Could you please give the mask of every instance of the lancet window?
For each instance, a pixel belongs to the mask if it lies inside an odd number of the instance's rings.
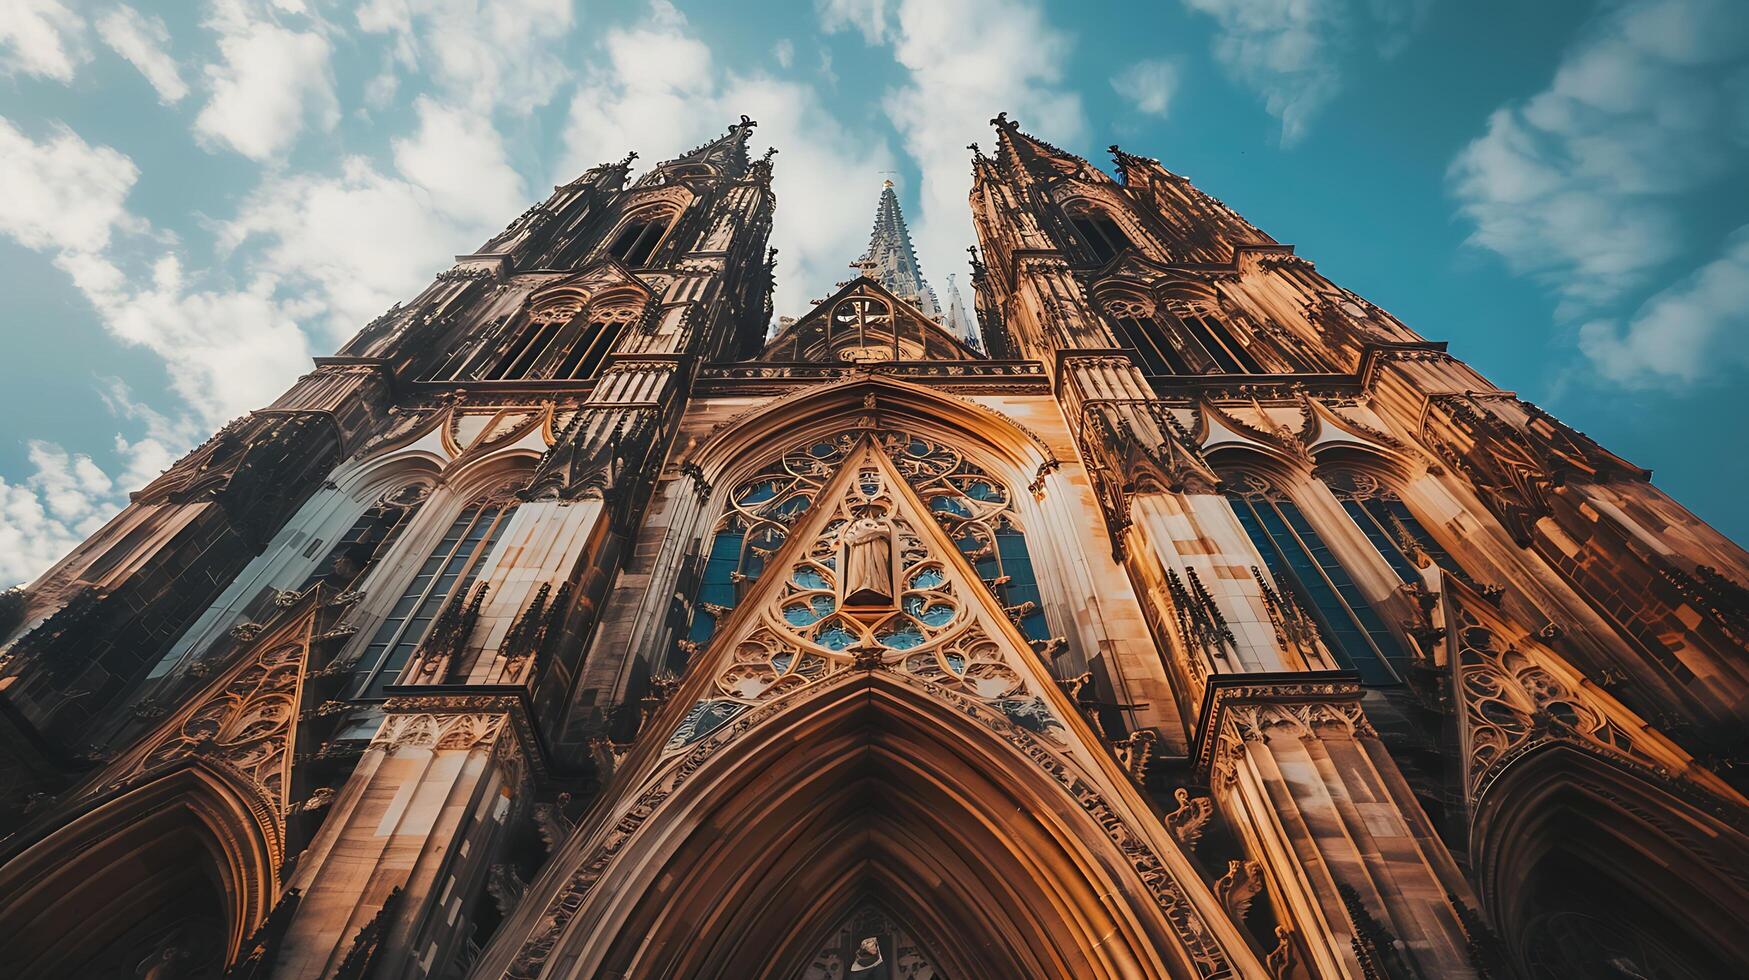
[[[634,302],[601,302],[584,306],[580,299],[561,297],[534,306],[526,315],[522,329],[511,345],[500,353],[483,376],[484,380],[544,379],[584,379],[592,376],[627,323],[637,320],[642,305]]]
[[[1344,509],[1377,551],[1404,582],[1418,583],[1423,580],[1419,568],[1428,559],[1448,573],[1469,582],[1462,568],[1422,525],[1397,494],[1368,473],[1349,469],[1319,474]]]
[[[393,546],[431,489],[426,483],[413,483],[393,489],[371,505],[335,543],[300,587],[299,591],[319,582],[336,591],[350,590]]]
[[[1201,354],[1208,367],[1203,369],[1220,373],[1256,373],[1262,370],[1256,359],[1237,339],[1207,301],[1173,298],[1166,301],[1166,310],[1182,329],[1184,335]]]
[[[673,222],[676,212],[666,208],[653,208],[636,212],[627,219],[613,237],[608,247],[608,253],[626,265],[635,268],[648,262]]]
[[[1279,587],[1293,592],[1297,600],[1309,609],[1322,628],[1328,644],[1360,675],[1363,683],[1375,685],[1397,683],[1399,668],[1406,658],[1405,651],[1307,517],[1291,499],[1258,474],[1244,473],[1229,481],[1226,494],[1239,521]]]
[[[1126,249],[1134,250],[1133,244],[1115,220],[1105,211],[1096,205],[1083,200],[1076,200],[1066,205],[1067,216],[1077,235],[1088,251],[1101,263],[1108,262]]]
[[[1007,487],[952,448],[914,434],[887,429],[877,435],[883,449],[1027,638],[1042,643],[1051,636],[1041,606],[1041,594],[1024,533]],[[723,618],[787,538],[796,521],[811,508],[816,493],[831,478],[855,444],[856,432],[799,444],[736,486],[730,494],[727,512],[719,519],[704,565],[698,602],[686,638],[699,646],[708,641]]]
[[[390,610],[353,666],[355,697],[380,698],[411,657],[446,604],[467,595],[486,559],[505,529],[516,506],[509,486],[473,500],[455,517]]]

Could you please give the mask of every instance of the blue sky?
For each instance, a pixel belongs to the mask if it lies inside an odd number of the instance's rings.
[[[265,403],[320,355],[581,169],[637,148],[646,163],[683,151],[746,112],[760,121],[755,147],[777,146],[779,313],[795,314],[830,289],[865,243],[882,177],[896,179],[926,274],[940,289],[970,241],[967,142],[991,140],[987,119],[1004,108],[1030,130],[1108,166],[1106,144],[1157,157],[1421,332],[1642,466],[1679,500],[1739,539],[1749,538],[1744,385],[1749,343],[1749,9],[1738,0],[1161,0],[1146,4],[1020,0],[808,0],[760,5],[572,0],[190,0],[173,4],[9,0],[0,18],[0,291],[0,580],[27,580],[101,523],[134,489],[227,419]]]

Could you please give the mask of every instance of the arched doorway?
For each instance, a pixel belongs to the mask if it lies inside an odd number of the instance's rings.
[[[1749,838],[1731,824],[1619,765],[1572,747],[1547,746],[1512,765],[1490,786],[1479,806],[1474,830],[1482,892],[1517,969],[1531,980],[1644,978],[1648,980],[1692,980],[1749,974],[1749,935],[1743,928],[1742,910],[1749,906]]]
[[[22,978],[173,976],[179,978],[219,977],[270,904],[275,889],[267,842],[250,810],[220,775],[190,765],[104,802],[8,859],[0,868],[0,934],[6,937],[8,974]]]

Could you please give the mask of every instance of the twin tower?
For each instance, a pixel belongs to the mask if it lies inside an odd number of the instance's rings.
[[[1117,179],[997,117],[993,154],[973,149],[974,318],[925,284],[889,188],[859,274],[801,316],[772,325],[772,156],[750,157],[751,120],[628,183],[631,159],[590,169],[374,322],[268,406],[235,421],[132,497],[125,510],[25,590],[0,631],[0,924],[9,975],[31,978],[808,978],[812,980],[1723,977],[1749,973],[1745,752],[1749,718],[1749,555],[1658,491],[1642,470],[1480,375],[1155,161],[1114,149]]]

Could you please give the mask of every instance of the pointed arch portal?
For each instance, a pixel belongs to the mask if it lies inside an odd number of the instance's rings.
[[[620,769],[599,807],[532,889],[505,946],[487,951],[480,974],[519,977],[802,977],[828,934],[864,905],[878,905],[903,922],[943,976],[963,980],[1033,977],[1115,978],[1262,975],[1252,955],[1202,883],[987,590],[873,438],[864,436]]]

